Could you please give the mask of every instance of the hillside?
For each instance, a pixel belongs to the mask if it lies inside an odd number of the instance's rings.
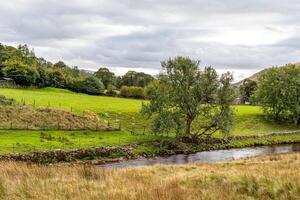
[[[252,80],[254,81],[258,81],[258,77],[269,69],[269,68],[270,67],[266,68],[254,74],[247,78]],[[242,84],[245,79],[248,79],[246,78],[238,82],[233,84],[234,86],[238,87]],[[296,66],[299,67],[300,67],[300,61],[299,63],[295,63]],[[282,67],[286,67],[284,66],[279,66]]]

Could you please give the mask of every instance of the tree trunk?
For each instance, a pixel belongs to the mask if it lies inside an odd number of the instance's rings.
[[[186,124],[185,136],[191,137],[190,136],[191,128],[192,118],[191,117],[187,117]]]

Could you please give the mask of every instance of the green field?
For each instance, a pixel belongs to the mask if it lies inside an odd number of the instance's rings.
[[[149,133],[150,125],[149,121],[140,115],[139,111],[141,107],[142,100],[98,96],[94,96],[83,94],[74,93],[67,90],[50,88],[38,89],[0,89],[0,94],[10,98],[13,98],[20,102],[24,100],[26,104],[34,104],[37,106],[50,106],[56,108],[77,111],[75,112],[92,111],[98,113],[103,122],[108,121],[113,125],[118,126],[117,121],[120,121],[122,130],[117,132],[107,132],[79,131],[75,132],[63,131],[48,131],[44,133],[50,135],[55,139],[51,140],[41,139],[41,131],[22,131],[6,130],[0,131],[0,153],[7,153],[13,150],[17,152],[25,152],[35,150],[44,150],[60,148],[67,148],[69,149],[81,147],[121,145],[152,140],[158,137],[142,133]],[[244,106],[234,106],[236,114],[233,130],[233,135],[262,134],[267,133],[300,129],[300,127],[293,124],[271,122],[265,119],[260,108],[246,105]],[[135,131],[134,135],[130,134],[130,131]]]
[[[90,110],[98,113],[102,112],[138,112],[141,106],[142,100],[127,99],[123,98],[118,98],[102,96],[101,97],[78,93],[75,93],[68,90],[52,88],[34,89],[16,89],[0,88],[0,94],[10,98],[14,98],[18,101],[25,100],[25,104],[34,104],[34,102],[36,106],[47,106],[50,104],[51,107],[58,108],[63,108],[67,110],[73,109],[71,110],[79,112]]]
[[[139,114],[142,102],[142,100],[120,98],[100,96],[95,96],[83,94],[75,93],[67,90],[51,88],[35,89],[14,89],[0,88],[0,94],[7,96],[5,97],[13,98],[19,101],[25,100],[26,105],[35,103],[36,106],[48,106],[49,103],[51,107],[58,108],[62,108],[68,110],[73,109],[71,110],[79,112],[88,111],[92,111],[98,113],[103,120],[110,119],[112,124],[116,118],[120,120],[124,129],[129,130],[132,128],[132,123],[134,123],[134,129],[141,131],[143,125],[148,128],[149,124],[148,121]],[[260,107],[244,105],[242,106],[235,106],[236,113],[233,134],[237,135],[244,134],[262,134],[272,132],[290,130],[300,129],[300,127],[292,124],[272,122],[265,120]],[[109,115],[102,115],[106,113]]]
[[[96,147],[119,146],[121,145],[136,144],[143,142],[151,141],[159,138],[158,136],[148,135],[133,135],[127,132],[113,131],[106,132],[88,131],[46,131],[16,130],[12,131],[8,130],[0,130],[0,154],[11,153],[17,153],[39,151],[61,149],[69,150],[81,148]]]

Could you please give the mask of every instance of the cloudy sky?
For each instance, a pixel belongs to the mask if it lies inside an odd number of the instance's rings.
[[[69,65],[75,65],[86,69],[95,70],[101,66],[107,66],[117,74],[122,74],[129,69],[155,74],[160,71],[160,61],[180,55],[187,56],[201,60],[202,65],[213,65],[220,73],[228,70],[233,72],[237,81],[267,66],[296,62],[300,62],[300,0],[191,0],[187,1],[181,0],[49,0],[1,0],[0,13],[0,42],[8,45],[27,44],[33,48],[38,56],[44,57],[53,62],[63,60]]]

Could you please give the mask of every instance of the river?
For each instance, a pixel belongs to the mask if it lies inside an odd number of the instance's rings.
[[[122,168],[133,167],[146,166],[158,164],[177,164],[200,163],[212,163],[217,162],[234,160],[244,158],[253,157],[261,155],[267,155],[279,153],[300,152],[300,142],[295,144],[281,145],[271,146],[267,146],[248,148],[234,149],[224,150],[204,151],[196,153],[190,154],[179,154],[166,157],[144,158],[128,160],[123,161],[115,163],[110,163],[99,165],[97,167],[104,168]]]

